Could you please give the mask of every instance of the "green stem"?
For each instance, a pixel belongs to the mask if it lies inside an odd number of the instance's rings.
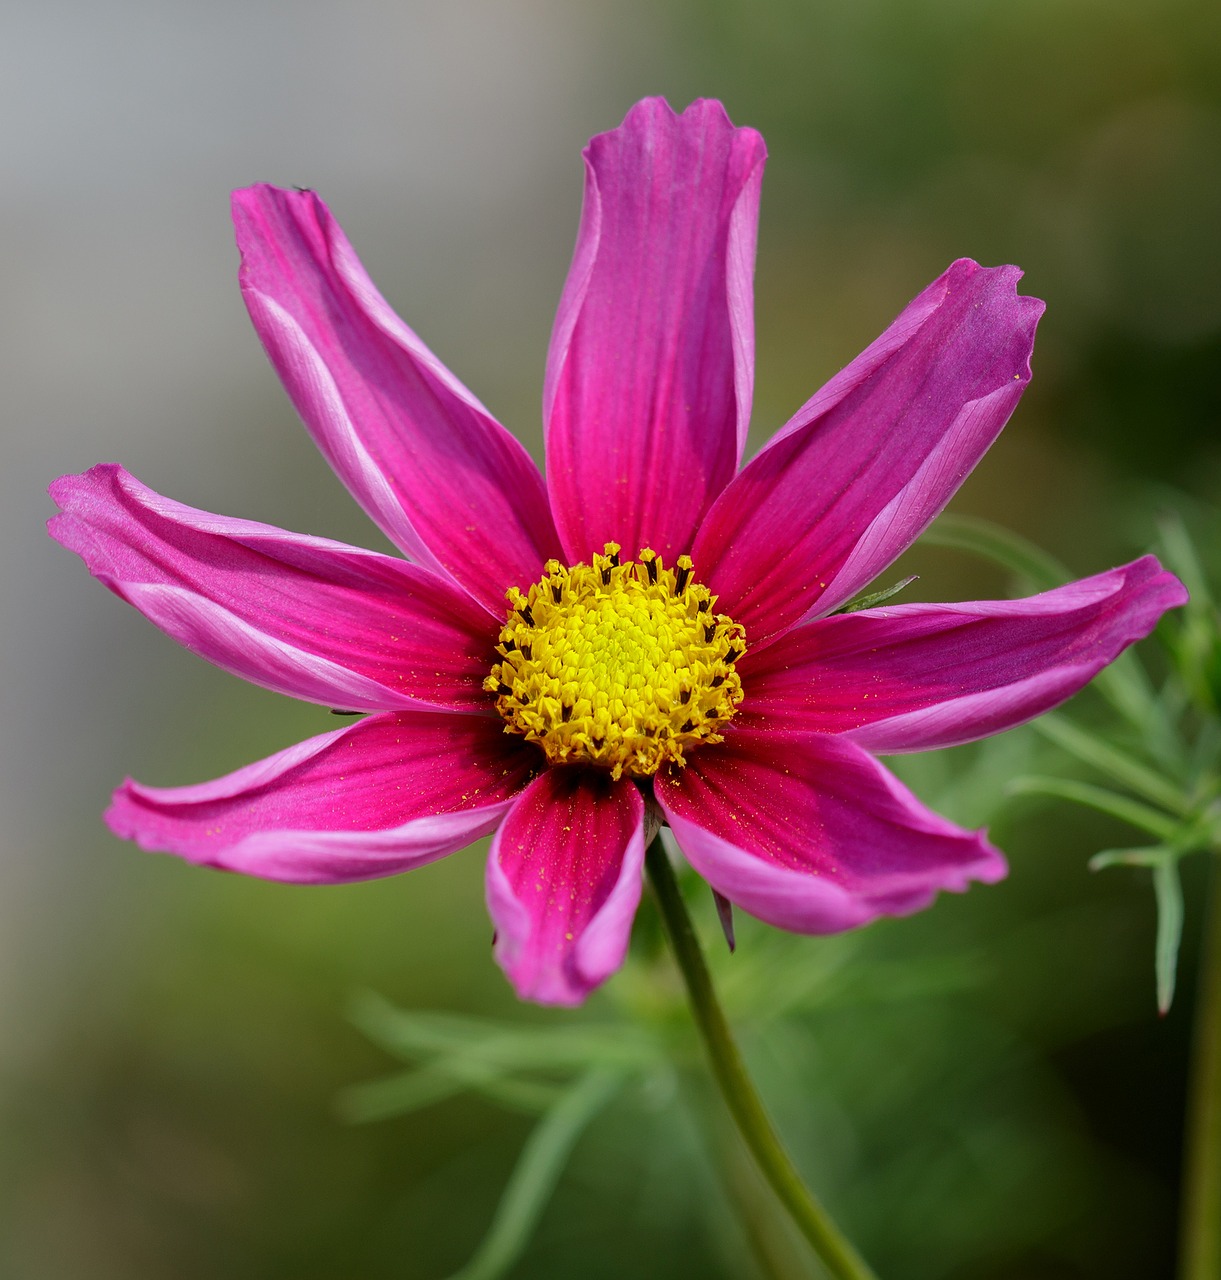
[[[1180,1280],[1218,1280],[1221,1275],[1221,858],[1213,856],[1210,870],[1211,888],[1202,944],[1186,1124],[1183,1209],[1180,1244]]]
[[[837,1227],[801,1179],[772,1124],[750,1078],[718,1000],[694,929],[659,835],[647,849],[647,868],[666,930],[687,988],[693,1016],[706,1048],[717,1084],[742,1136],[762,1174],[831,1275],[838,1280],[876,1280],[872,1271]]]

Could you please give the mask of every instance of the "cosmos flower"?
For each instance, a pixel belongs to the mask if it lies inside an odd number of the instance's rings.
[[[312,436],[342,481],[406,559],[202,512],[161,497],[113,464],[55,481],[52,531],[108,587],[190,650],[259,685],[325,706],[371,714],[211,782],[168,790],[125,781],[106,816],[116,834],[204,865],[290,882],[337,883],[405,872],[494,832],[486,875],[498,960],[523,998],[574,1004],[621,966],[641,891],[645,843],[664,821],[687,860],[729,902],[783,929],[821,934],[924,908],[938,891],[1001,878],[1006,864],[982,833],[960,829],[924,807],[874,756],[959,744],[1021,723],[1068,698],[1186,594],[1151,556],[1029,599],[948,605],[913,603],[838,613],[932,521],[997,436],[1025,388],[1040,302],[1016,294],[1019,271],[959,260],[909,304],[879,339],[814,395],[743,469],[753,379],[752,278],[764,142],[707,100],[677,116],[663,100],[646,100],[588,146],[582,220],[548,355],[544,396],[547,482],[516,441],[388,308],[317,195],[256,185],[233,196],[243,295],[266,351]]]

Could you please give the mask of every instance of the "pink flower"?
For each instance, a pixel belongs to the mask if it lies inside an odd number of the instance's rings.
[[[752,276],[764,142],[706,100],[677,117],[663,100],[646,100],[588,146],[582,221],[549,352],[544,389],[547,486],[525,451],[391,311],[315,194],[257,186],[234,195],[242,290],[256,328],[301,417],[341,480],[408,560],[191,509],[155,494],[113,464],[55,481],[52,531],[101,581],[183,645],[247,680],[325,706],[374,713],[212,782],[168,790],[124,782],[106,817],[116,834],[195,862],[284,881],[330,884],[392,874],[427,863],[494,831],[486,878],[498,960],[523,998],[576,1003],[622,964],[638,899],[647,832],[664,819],[690,863],[730,902],[784,929],[821,934],[924,908],[938,891],[1003,877],[1005,861],[980,832],[961,830],[927,809],[872,756],[962,743],[1025,721],[1069,697],[1186,594],[1152,557],[1025,600],[836,611],[890,564],[934,518],[996,437],[1025,389],[1040,301],[1016,295],[1017,269],[958,261],[911,302],[884,334],[812,398],[741,471],[753,381]]]

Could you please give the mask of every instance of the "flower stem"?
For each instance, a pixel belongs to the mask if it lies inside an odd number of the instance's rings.
[[[646,865],[667,933],[686,986],[692,1013],[706,1049],[717,1084],[742,1137],[764,1177],[829,1272],[837,1280],[875,1280],[874,1274],[803,1182],[779,1138],[747,1071],[711,982],[703,954],[664,847],[657,836],[647,850]]]
[[[1182,1280],[1217,1280],[1221,1275],[1221,857],[1214,855],[1210,872],[1211,887],[1202,944],[1185,1137],[1186,1148],[1179,1273]]]

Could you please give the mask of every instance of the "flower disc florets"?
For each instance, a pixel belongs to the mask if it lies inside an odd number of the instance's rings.
[[[608,768],[614,777],[652,775],[666,762],[685,765],[684,749],[722,741],[721,727],[732,717],[743,695],[734,663],[745,651],[743,628],[726,615],[712,612],[717,598],[693,578],[691,558],[681,555],[672,570],[650,549],[641,550],[638,561],[619,562],[620,546],[607,542],[604,554],[568,568],[548,560],[544,577],[525,594],[515,587],[506,594],[511,608],[496,649],[501,656],[485,683],[510,731],[540,744],[551,763],[586,763]]]

